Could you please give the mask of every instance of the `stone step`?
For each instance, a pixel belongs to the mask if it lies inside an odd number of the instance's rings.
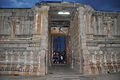
[[[15,49],[20,50],[26,50],[26,47],[0,47],[0,50],[17,50]]]
[[[90,43],[104,44],[120,44],[120,40],[89,40],[85,42]]]
[[[4,40],[0,40],[0,44],[28,44],[32,42],[30,41],[25,41],[21,40],[13,41],[15,40],[11,41],[8,40],[4,41],[6,40],[2,41]]]

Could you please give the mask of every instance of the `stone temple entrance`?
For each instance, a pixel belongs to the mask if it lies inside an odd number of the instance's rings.
[[[81,74],[83,70],[83,64],[81,60],[83,59],[82,56],[82,55],[75,55],[80,53],[81,53],[80,50],[77,49],[78,45],[81,45],[77,42],[79,42],[77,35],[80,34],[79,31],[74,31],[76,32],[72,31],[75,30],[79,29],[79,24],[76,22],[79,22],[78,15],[79,17],[79,10],[78,10],[80,6],[79,4],[66,2],[53,2],[49,3],[49,2],[44,4],[47,6],[49,5],[48,18],[49,22],[48,20],[50,33],[49,36],[50,34],[49,41],[51,42],[49,47],[50,52],[48,58],[49,56],[48,65],[48,66],[53,67],[53,68],[57,66],[54,64],[59,64],[59,66],[57,65],[58,67],[62,65],[60,64],[65,64],[66,67],[76,69],[76,71],[80,72]],[[57,55],[58,58],[56,59],[54,59],[54,55],[55,56]],[[74,55],[73,52],[74,50],[76,54]],[[54,38],[57,38],[55,42],[54,39]],[[73,29],[73,27],[75,28],[77,29]],[[80,61],[76,61],[77,59]],[[38,5],[40,5],[39,2]],[[74,39],[71,38],[74,37]],[[60,59],[63,58],[63,60]],[[73,36],[76,35],[75,37]],[[60,42],[62,41],[63,43]],[[49,72],[49,67],[48,70]],[[60,38],[64,38],[62,39]],[[64,39],[65,38],[65,41]],[[77,40],[74,40],[75,39]],[[63,55],[64,54],[66,55]],[[76,60],[75,59],[76,57]]]
[[[120,26],[120,13],[118,12],[112,12],[96,11],[92,9],[89,5],[79,4],[81,3],[63,2],[56,1],[58,2],[44,2],[36,3],[34,7],[30,9],[0,9],[0,74],[24,75],[39,76],[43,76],[47,74],[48,74],[49,67],[52,67],[53,63],[53,54],[54,50],[60,51],[53,46],[54,40],[53,36],[65,36],[65,49],[66,57],[68,58],[65,58],[64,63],[66,63],[68,68],[69,67],[70,67],[77,72],[88,75],[90,74],[94,75],[99,74],[118,72],[120,71]]]

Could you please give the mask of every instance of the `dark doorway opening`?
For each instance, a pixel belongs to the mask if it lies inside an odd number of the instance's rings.
[[[66,37],[64,36],[59,36],[56,35],[52,36],[52,63],[55,64],[66,64],[67,62],[66,49]]]

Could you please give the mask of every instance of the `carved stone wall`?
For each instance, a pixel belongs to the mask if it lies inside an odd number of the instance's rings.
[[[120,42],[120,38],[119,29],[120,31],[119,24],[119,17],[120,13],[116,12],[110,12],[94,11],[90,17],[87,17],[88,20],[86,20],[87,22],[85,23],[89,25],[86,25],[86,29],[90,29],[88,30],[90,31],[86,30],[86,43],[87,53],[85,53],[84,60],[86,65],[84,67],[88,66],[89,67],[88,71],[85,72],[88,74],[99,74],[106,73],[119,72],[120,70],[120,58],[119,60],[120,56],[119,54],[120,52],[120,45],[119,40]],[[89,21],[90,19],[90,23]],[[89,27],[91,28],[88,28]],[[85,69],[86,71],[86,68]]]
[[[34,14],[32,10],[30,9],[0,9],[0,35],[3,36],[1,35],[10,36],[19,36],[30,35],[34,34],[34,29],[33,31],[34,27],[33,29],[34,25]]]
[[[120,31],[119,33],[120,27],[119,29],[120,21],[119,23],[120,17],[120,13],[118,12],[113,12],[95,11],[93,10],[89,7],[79,7],[78,10],[77,14],[74,17],[73,21],[71,21],[71,25],[69,33],[70,33],[71,41],[71,53],[70,53],[72,58],[71,60],[72,66],[75,70],[80,72],[84,74],[101,74],[106,73],[119,72],[120,70],[120,42]]]
[[[83,6],[79,6],[81,7],[77,8],[77,11],[72,21],[71,22],[70,30],[69,31],[71,39],[70,40],[70,44],[71,48],[70,46],[71,51],[70,52],[72,60],[71,58],[71,60],[72,68],[81,73],[86,73],[84,69],[85,68],[84,65],[86,64],[83,64],[87,61],[84,60],[84,55],[86,52],[87,47],[86,46],[86,32],[85,32],[86,30],[85,25],[86,27],[86,23],[90,23],[88,22],[86,22],[85,16],[86,16],[85,12],[89,11],[90,8],[90,10],[92,9],[88,6],[87,5],[85,9]],[[87,70],[90,68],[85,69]]]
[[[48,38],[47,40],[48,34],[48,8],[47,6],[37,7],[37,6],[32,9],[0,9],[0,47],[0,74],[7,74],[28,75],[32,75],[36,76],[45,75],[47,72],[46,57],[48,46]]]
[[[0,74],[10,74],[29,75],[33,75],[38,76],[47,74],[47,70],[48,42],[49,37],[48,22],[48,13],[49,7],[47,6],[35,6],[34,8],[30,9],[0,9]],[[92,10],[90,6],[84,5],[80,5],[77,9],[76,13],[71,23],[69,31],[70,41],[70,55],[69,57],[72,68],[81,73],[86,74],[99,74],[106,73],[119,72],[120,70],[120,13],[118,12],[112,12],[96,11]]]
[[[79,20],[78,15],[79,14],[77,11],[76,13],[72,21],[71,20],[71,25],[69,30],[70,38],[70,47],[71,45],[70,50],[70,55],[71,65],[73,69],[77,71],[79,70],[82,70],[80,71],[78,72],[82,72],[82,71],[83,70],[79,68],[83,67],[81,65],[81,56],[82,58],[81,54],[82,56],[81,52],[82,50],[80,42],[81,36],[80,38],[80,33],[79,29],[80,31],[79,22],[80,18]]]

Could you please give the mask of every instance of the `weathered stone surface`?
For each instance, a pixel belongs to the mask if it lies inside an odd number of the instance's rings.
[[[114,12],[94,11],[91,9],[88,10],[88,9],[81,7],[79,9],[78,7],[78,12],[75,16],[72,22],[71,23],[71,27],[69,33],[70,33],[71,41],[71,47],[72,45],[71,51],[72,55],[71,55],[73,59],[72,60],[72,68],[76,69],[76,70],[81,72],[85,74],[98,74],[115,72],[119,72],[119,59],[116,57],[120,57],[119,52],[120,54],[120,47],[119,38],[120,40],[119,33],[119,17],[120,13]],[[115,56],[116,55],[118,56]]]
[[[0,74],[11,74],[30,75],[34,75],[38,76],[47,74],[47,59],[48,51],[49,53],[48,49],[50,42],[49,37],[48,18],[48,13],[49,7],[44,5],[42,6],[35,6],[34,8],[30,9],[0,9]],[[67,44],[70,45],[69,58],[72,68],[81,73],[86,74],[99,74],[106,73],[119,72],[120,70],[120,26],[120,13],[118,12],[113,12],[95,11],[90,7],[86,5],[79,5],[72,20],[71,21],[70,27],[68,32],[69,34],[70,40]],[[68,46],[67,47],[68,50]]]
[[[40,14],[37,21],[34,22],[34,11],[33,13],[32,9],[1,9],[0,11],[3,13],[0,13],[0,38],[0,74],[11,74],[28,75],[32,75],[36,76],[45,75],[47,71],[45,66],[46,64],[45,59],[47,52],[47,48],[48,40],[47,42],[48,32],[48,21],[48,8],[47,6],[43,6],[43,7],[37,9],[37,11]],[[34,24],[35,24],[38,23],[37,26],[37,30],[35,30]],[[5,25],[7,23],[10,25]],[[43,21],[40,21],[41,20]]]

